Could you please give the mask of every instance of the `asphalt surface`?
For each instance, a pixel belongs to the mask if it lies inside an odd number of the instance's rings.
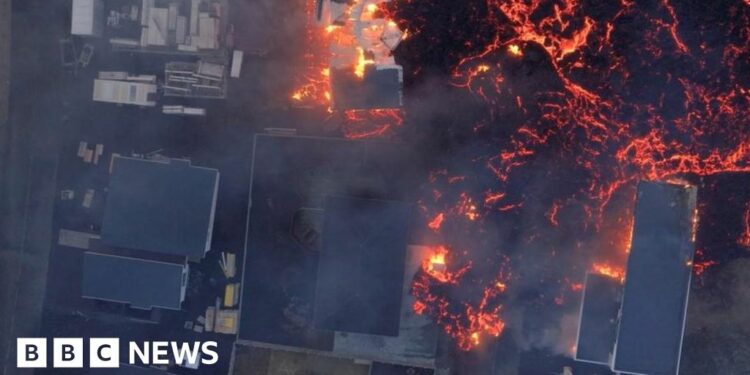
[[[242,255],[247,210],[252,134],[267,127],[295,127],[314,126],[307,113],[294,112],[287,105],[288,87],[280,89],[270,81],[257,79],[271,70],[289,79],[292,65],[284,55],[273,55],[263,60],[246,53],[242,79],[230,81],[228,100],[194,103],[186,99],[175,102],[207,108],[209,115],[203,118],[164,116],[159,107],[146,109],[91,102],[92,81],[98,70],[126,70],[142,74],[160,73],[169,56],[111,52],[102,41],[73,39],[78,47],[88,41],[96,47],[94,57],[88,69],[64,70],[60,64],[60,39],[69,37],[70,1],[24,0],[13,2],[13,46],[10,56],[13,73],[11,85],[11,111],[8,125],[0,127],[0,221],[0,374],[5,375],[30,372],[15,368],[15,337],[53,335],[113,335],[127,339],[150,339],[161,337],[194,339],[199,338],[183,328],[184,321],[194,319],[210,305],[223,287],[217,264],[217,251],[228,250]],[[115,152],[124,155],[158,152],[171,157],[189,157],[193,164],[218,168],[221,176],[213,240],[214,249],[204,262],[194,267],[198,286],[184,306],[184,312],[159,316],[160,325],[138,322],[138,317],[123,317],[120,311],[85,303],[80,297],[80,250],[56,246],[59,228],[90,231],[100,223],[102,208],[100,199],[88,210],[79,203],[85,189],[94,188],[100,198],[106,193],[107,176],[105,163],[95,167],[84,163],[74,155],[79,141],[105,144],[104,162]],[[239,47],[248,49],[269,48],[265,40],[241,36],[251,30],[241,14],[255,11],[256,4],[249,7],[242,5],[232,16]],[[63,203],[58,197],[61,189],[75,189],[77,200]],[[232,346],[225,341],[232,336],[218,337],[208,335],[226,343],[220,346],[220,357],[228,358]],[[223,365],[202,373],[226,373],[227,359]]]
[[[3,152],[2,231],[0,238],[2,282],[0,322],[0,374],[28,373],[15,369],[14,338],[20,336],[35,336],[39,330],[51,237],[52,204],[54,196],[58,141],[61,128],[61,92],[57,85],[60,75],[58,70],[49,68],[49,62],[56,61],[58,50],[57,41],[48,36],[61,34],[64,20],[54,16],[63,12],[65,4],[36,1],[15,1],[13,5],[11,64],[13,73],[10,89],[10,107],[9,122],[2,129]]]

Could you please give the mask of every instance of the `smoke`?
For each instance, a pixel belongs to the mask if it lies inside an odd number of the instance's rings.
[[[738,259],[721,266],[712,279],[711,283],[700,288],[693,287],[688,308],[687,328],[685,335],[682,364],[680,373],[689,374],[722,373],[742,373],[750,371],[750,328],[747,323],[747,318],[750,314],[750,274],[746,271],[750,265],[750,259]]]
[[[741,156],[749,135],[745,129],[748,101],[742,98],[748,69],[740,65],[748,54],[736,48],[750,41],[747,7],[739,2],[727,2],[713,8],[699,2],[639,4],[541,1],[466,1],[395,1],[388,6],[391,16],[412,35],[396,49],[397,61],[405,66],[407,128],[402,132],[419,147],[433,172],[422,190],[425,223],[442,213],[445,218],[432,239],[453,249],[455,263],[473,265],[463,281],[445,293],[454,305],[475,304],[508,258],[513,272],[507,292],[491,303],[503,306],[501,314],[522,348],[542,348],[570,355],[583,276],[595,261],[622,266],[629,239],[635,184],[639,179],[661,179],[676,176],[699,176],[728,171],[748,171],[748,161]],[[720,21],[713,16],[733,13],[734,21]],[[729,125],[717,133],[716,121]],[[466,201],[478,211],[466,212]]]

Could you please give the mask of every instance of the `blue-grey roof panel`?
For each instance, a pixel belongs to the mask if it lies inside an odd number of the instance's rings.
[[[175,160],[168,162],[159,162],[132,158],[116,157],[113,162],[113,168],[110,180],[102,229],[102,241],[111,246],[193,257],[202,257],[210,240],[219,174],[216,169],[193,167],[187,161]]]
[[[582,300],[581,313],[576,352],[576,360],[598,363],[608,365],[614,346],[616,335],[618,314],[620,306],[620,298],[622,291],[622,285],[618,279],[605,275],[590,273],[587,276]]]
[[[399,202],[343,197],[329,197],[326,201],[322,238],[323,244],[319,260],[317,287],[315,294],[314,323],[317,328],[340,331],[392,336],[398,336],[402,300],[406,251],[410,218],[411,205]]]
[[[331,81],[333,105],[335,109],[343,110],[352,109],[393,109],[402,107],[402,94],[401,71],[395,68],[383,69],[378,69],[368,66],[363,77],[356,76],[351,69],[333,69],[331,73]]]
[[[678,370],[691,275],[694,250],[693,236],[696,201],[696,188],[691,186],[651,182],[640,182],[637,194],[632,245],[629,255],[613,369],[621,372],[656,375],[665,374],[676,374]]]
[[[184,265],[167,263],[86,252],[83,259],[82,297],[98,299],[129,304],[133,307],[143,309],[158,307],[177,310],[181,308]]]

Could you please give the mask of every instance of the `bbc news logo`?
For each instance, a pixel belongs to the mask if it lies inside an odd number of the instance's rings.
[[[129,342],[127,363],[134,365],[168,365],[172,363],[200,363],[204,365],[212,365],[218,362],[217,345],[216,341],[195,342],[153,341],[151,342]],[[53,338],[51,347],[53,368],[84,368],[84,338]],[[88,368],[118,368],[120,364],[120,340],[116,338],[89,338],[88,343]],[[17,368],[48,368],[48,340],[44,338],[17,338]]]

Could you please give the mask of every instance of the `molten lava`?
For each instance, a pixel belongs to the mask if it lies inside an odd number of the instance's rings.
[[[472,268],[472,264],[456,265],[452,264],[453,257],[449,249],[445,246],[434,246],[431,251],[431,255],[424,260],[420,271],[415,277],[412,285],[411,292],[417,298],[412,309],[418,314],[425,314],[432,317],[443,328],[444,332],[454,338],[461,349],[468,350],[480,344],[483,336],[498,337],[506,326],[500,315],[503,306],[499,302],[499,297],[506,291],[509,274],[500,271],[494,280],[484,288],[479,301],[469,301],[450,298],[439,292],[439,289],[453,285],[458,285]]]
[[[395,0],[383,8],[401,28],[410,30],[410,37],[396,51],[414,82],[428,79],[426,72],[445,71],[451,85],[483,104],[481,117],[463,134],[474,146],[464,162],[444,168],[440,178],[431,178],[421,203],[427,227],[451,243],[495,234],[486,224],[500,215],[516,218],[527,208],[545,205],[540,222],[547,223],[547,230],[597,232],[608,209],[623,211],[620,206],[610,206],[618,195],[626,195],[639,180],[666,180],[677,177],[691,180],[728,172],[750,172],[750,48],[750,8],[746,1],[723,2],[718,12],[703,4],[698,10],[666,0],[643,4],[627,0],[605,3],[572,0]],[[464,349],[478,344],[481,335],[503,331],[487,329],[500,311],[499,292],[482,282],[465,278],[435,278],[426,270],[414,282],[413,290],[418,301],[415,311],[432,316]],[[623,253],[598,256],[609,261],[593,264],[592,270],[623,281],[623,268],[616,265]],[[453,288],[479,290],[491,294],[459,309],[448,296]],[[551,186],[543,195],[527,194],[527,184],[538,174]],[[696,255],[695,274],[700,274],[715,262]],[[750,213],[746,213],[741,244],[750,246]],[[624,223],[620,232],[628,252],[633,223]],[[463,264],[464,253],[448,252],[447,263]],[[531,228],[543,227],[527,217],[534,212],[524,214]],[[693,233],[697,233],[698,216],[696,212]],[[461,175],[461,179],[453,182],[448,177]]]
[[[315,21],[317,17],[317,0],[306,0],[305,9],[307,14],[305,27],[306,49],[303,56],[305,69],[297,76],[299,83],[290,96],[294,106],[309,108],[326,108],[331,115],[329,119],[340,119],[342,123],[341,129],[345,137],[352,139],[372,138],[387,135],[394,127],[402,125],[403,117],[399,108],[349,109],[336,113],[333,109],[333,90],[331,86],[331,69],[339,69],[350,70],[358,79],[363,79],[368,68],[377,64],[395,66],[390,52],[405,36],[394,22],[378,17],[379,4],[367,0],[359,0],[347,4],[348,9],[343,10],[336,19],[327,20],[330,24],[322,25]],[[333,13],[341,10],[342,5],[331,3],[336,9]]]

